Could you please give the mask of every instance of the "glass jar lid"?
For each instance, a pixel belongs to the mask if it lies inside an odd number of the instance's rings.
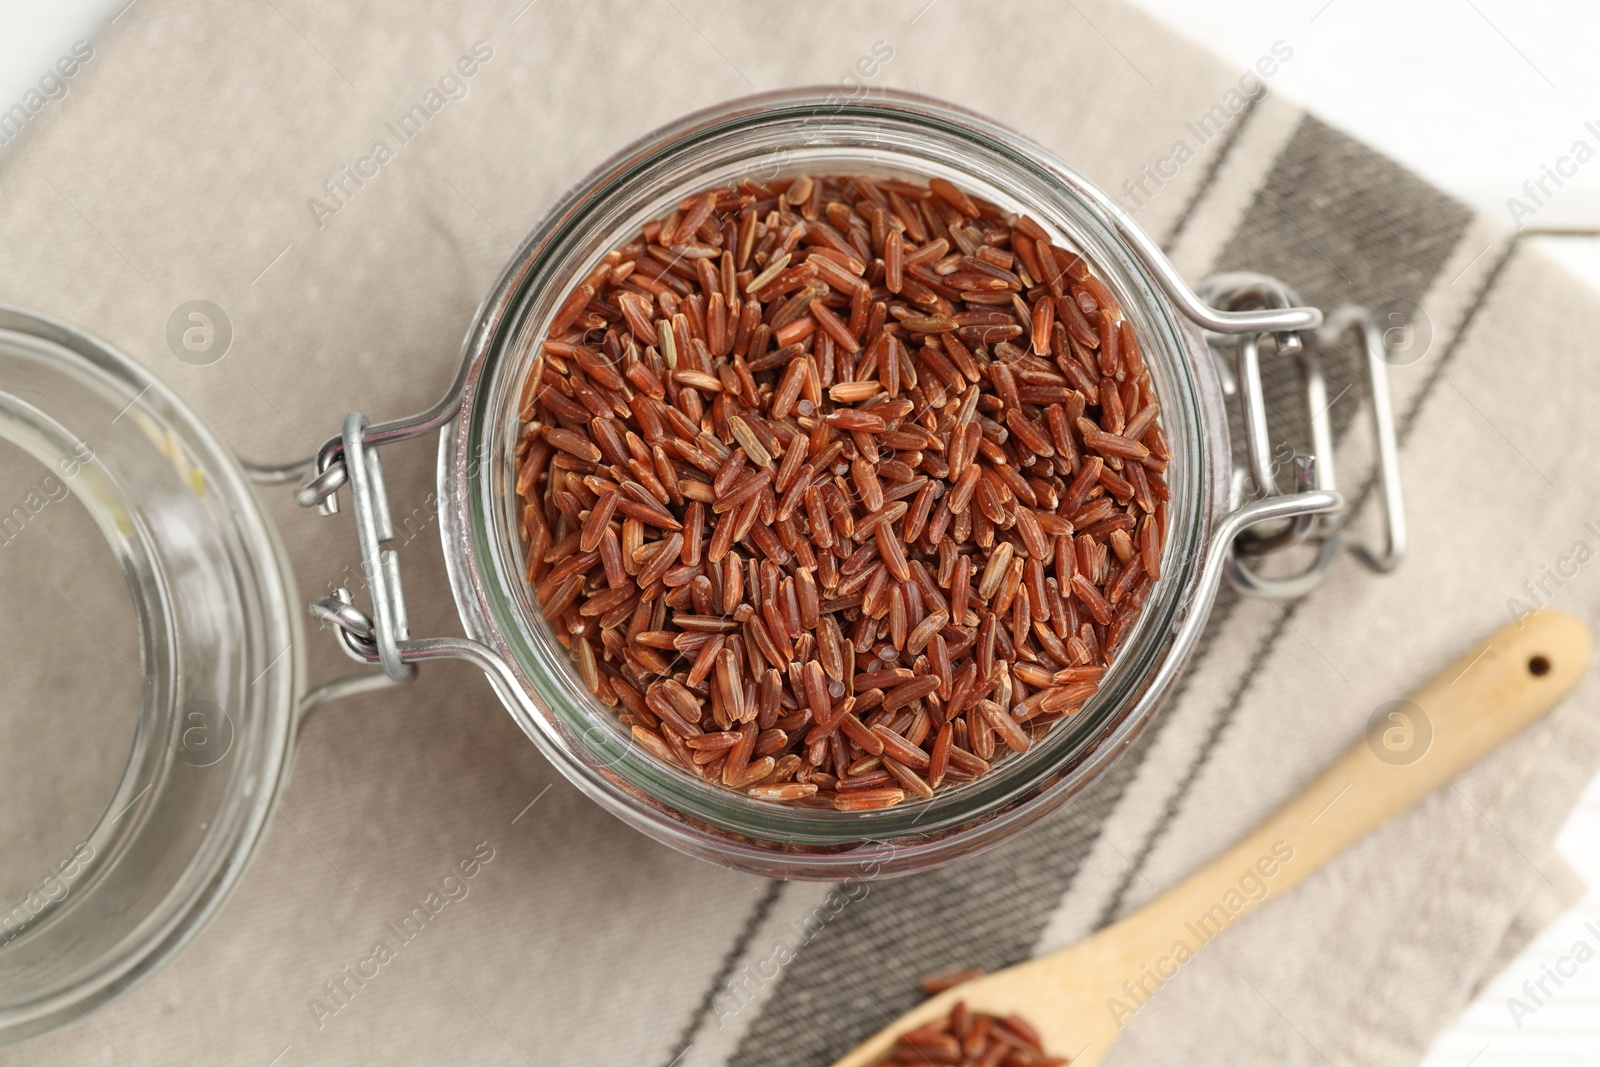
[[[0,307],[0,590],[9,609],[0,624],[10,664],[0,714],[0,874],[0,1042],[20,1039],[69,1021],[131,986],[185,943],[236,883],[266,824],[287,769],[301,679],[301,627],[282,547],[231,454],[170,391],[125,356],[70,326],[22,310]]]

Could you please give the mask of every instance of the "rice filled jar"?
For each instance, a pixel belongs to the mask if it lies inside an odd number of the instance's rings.
[[[1225,572],[1250,580],[1232,548],[1247,527],[1265,543],[1338,538],[1312,524],[1342,503],[1331,485],[1306,472],[1292,492],[1238,493],[1222,381],[1211,344],[1227,334],[1245,338],[1248,417],[1259,341],[1309,353],[1322,317],[1267,280],[1232,282],[1214,310],[1184,286],[1155,246],[1112,201],[1041,147],[979,116],[921,97],[891,93],[845,106],[805,89],[742,99],[681,120],[628,147],[570,191],[525,238],[479,310],[452,394],[424,415],[375,427],[356,415],[323,450],[301,503],[325,502],[349,481],[374,582],[371,616],[342,596],[312,606],[339,626],[348,651],[402,679],[419,659],[461,655],[480,664],[520,727],[578,788],[631,825],[682,852],[762,875],[822,879],[923,870],[991,846],[1050,812],[1101,774],[1154,715],[1192,650]],[[1120,506],[1134,517],[1091,527],[1116,545],[1112,574],[1143,548],[1137,611],[1124,611],[1071,711],[1030,727],[1050,686],[1075,678],[1083,653],[1040,652],[1036,626],[982,637],[1012,652],[968,674],[967,701],[947,715],[951,678],[930,679],[929,642],[973,658],[979,613],[934,619],[907,643],[881,604],[864,627],[861,588],[844,600],[839,565],[916,572],[914,622],[948,607],[950,560],[923,553],[928,513],[950,522],[956,479],[894,505],[878,494],[905,486],[898,456],[924,456],[917,478],[949,473],[949,419],[984,423],[967,442],[990,468],[1028,458],[1028,471],[1000,471],[1014,487],[1049,469],[1043,408],[1021,403],[1021,422],[997,423],[1020,394],[1006,360],[1025,378],[1070,323],[1045,321],[1052,248],[1065,298],[1087,277],[1140,362],[1120,395],[1159,404],[1137,427],[1160,434],[1160,538],[1144,542],[1135,506],[1082,483],[1107,505],[1079,511],[1080,524],[1103,520]],[[374,446],[439,427],[443,547],[468,640],[408,635]],[[1005,541],[1001,571],[1020,575],[1042,540],[1074,533],[1062,517],[1006,500],[992,506],[971,586]],[[796,493],[777,520],[774,509],[800,467],[851,497],[855,523],[895,518],[872,536],[822,548]],[[939,379],[913,354],[938,348],[937,333],[959,329],[947,315],[1005,304],[1033,321],[998,340],[967,334],[968,376]],[[962,234],[941,242],[883,213],[874,223],[820,199],[855,179],[865,215],[924,189]],[[805,619],[776,651],[757,600],[724,601],[731,559],[735,587],[801,588]],[[882,406],[921,421],[893,439],[923,434],[923,452],[873,447]],[[1033,400],[1069,399],[1083,436],[1085,381],[1046,379],[1024,383]],[[990,760],[973,760],[966,728],[981,703],[1000,740]],[[1074,611],[1105,643],[1107,626],[1086,589]],[[1052,502],[1087,461],[1060,459]],[[854,301],[880,305],[876,346]],[[950,779],[927,791],[929,753]],[[798,297],[813,299],[805,318],[778,308]],[[847,796],[855,784],[873,785],[870,803]],[[797,219],[798,234],[775,235],[778,219]],[[837,670],[839,633],[855,662]],[[958,716],[955,742],[937,737]],[[989,626],[1018,625],[1012,610]],[[828,737],[847,718],[847,739]]]

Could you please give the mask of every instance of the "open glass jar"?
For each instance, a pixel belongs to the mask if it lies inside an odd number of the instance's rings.
[[[799,89],[736,101],[673,123],[620,152],[555,204],[516,250],[468,329],[458,374],[448,394],[426,413],[378,425],[355,413],[312,461],[247,472],[260,483],[284,483],[311,473],[296,499],[331,512],[343,497],[354,513],[371,603],[359,606],[346,590],[311,605],[352,657],[377,669],[305,692],[286,562],[244,483],[248,473],[167,393],[106,346],[35,316],[8,312],[0,328],[53,373],[93,381],[91,392],[166,450],[162,469],[133,442],[114,440],[90,462],[122,491],[121,518],[100,523],[115,548],[131,537],[152,557],[214,537],[218,564],[209,575],[174,574],[173,589],[191,578],[220,588],[146,598],[140,743],[166,761],[168,791],[134,796],[143,778],[129,771],[107,810],[121,826],[96,855],[131,850],[118,875],[89,866],[70,892],[0,947],[0,1038],[36,1033],[123,989],[173,950],[214,907],[251,851],[288,766],[297,715],[341,694],[408,678],[421,660],[456,657],[479,665],[520,727],[567,778],[605,808],[658,841],[710,861],[766,876],[829,879],[915,872],[971,854],[1013,835],[1089,785],[1149,722],[1185,665],[1223,578],[1265,595],[1294,595],[1311,587],[1346,542],[1329,464],[1299,463],[1295,487],[1280,492],[1271,467],[1259,370],[1262,343],[1302,363],[1315,446],[1331,450],[1316,354],[1320,335],[1358,327],[1366,344],[1389,519],[1389,548],[1365,557],[1381,569],[1395,563],[1404,544],[1380,335],[1358,310],[1342,309],[1328,325],[1281,284],[1254,275],[1216,278],[1202,299],[1187,288],[1150,239],[1111,200],[1039,146],[976,115],[924,98],[890,92],[844,106],[822,91]],[[515,479],[520,396],[540,340],[572,287],[647,222],[707,188],[801,172],[946,179],[1008,211],[1026,213],[1087,261],[1112,291],[1145,351],[1170,445],[1168,521],[1161,575],[1093,699],[1022,754],[936,797],[874,811],[848,812],[771,804],[700,781],[642,749],[585,687],[527,586]],[[411,636],[378,449],[436,431],[442,544],[465,637]],[[201,700],[240,710],[228,726],[250,751],[213,790],[178,787],[199,757],[184,759],[185,717]],[[1246,557],[1298,542],[1312,546],[1314,563],[1296,578],[1261,578]],[[170,503],[172,471],[211,492],[215,512],[138,521]],[[155,800],[169,796],[210,829],[193,841],[161,837],[178,819]],[[1246,438],[1238,461],[1229,434],[1228,394],[1239,397]],[[175,608],[192,604],[212,624],[193,634]],[[119,900],[127,934],[94,901]],[[58,414],[62,398],[41,394],[36,407]],[[219,623],[214,605],[226,602],[233,629]],[[1232,371],[1219,361],[1232,338]]]

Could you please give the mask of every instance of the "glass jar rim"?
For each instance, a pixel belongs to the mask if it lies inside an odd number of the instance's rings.
[[[457,602],[468,632],[511,663],[522,691],[495,681],[520,726],[589,794],[625,819],[684,850],[738,865],[743,862],[825,878],[861,860],[864,845],[895,843],[893,866],[914,866],[925,849],[949,855],[987,843],[1049,810],[1096,776],[1148,718],[1185,650],[1172,641],[1181,621],[1209,607],[1194,598],[1214,518],[1225,509],[1226,427],[1215,372],[1198,331],[1172,305],[1157,280],[1127,245],[1091,184],[1043,148],[979,115],[928,98],[896,92],[843,104],[828,90],[803,88],[744,98],[686,117],[629,146],[583,180],[538,223],[515,253],[468,335],[466,387],[458,420],[441,434],[440,495],[455,510],[441,529]],[[784,174],[831,160],[865,170],[947,177],[1006,207],[1025,211],[1093,261],[1144,339],[1175,455],[1167,567],[1094,700],[1077,716],[1058,724],[1025,755],[1002,761],[987,775],[940,796],[874,812],[850,813],[769,804],[700,781],[636,748],[605,709],[578,684],[569,656],[553,641],[521,577],[521,548],[503,465],[514,445],[522,374],[557,302],[595,261],[668,205],[754,167]]]

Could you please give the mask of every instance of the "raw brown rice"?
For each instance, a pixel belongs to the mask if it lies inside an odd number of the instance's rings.
[[[1066,1067],[1070,1058],[1049,1056],[1044,1053],[1040,1036],[1034,1027],[1019,1015],[998,1016],[968,1010],[964,1002],[958,1001],[947,1016],[900,1034],[895,1044],[879,1064],[960,1064],[969,1067]],[[980,975],[982,971],[965,971],[928,977],[921,985],[931,996]]]
[[[691,197],[608,256],[561,301],[524,384],[516,459],[529,585],[587,687],[659,759],[762,800],[851,811],[885,807],[975,778],[1006,751],[1023,753],[1054,723],[1084,707],[1159,577],[1166,519],[1168,445],[1139,341],[1106,284],[1029,217],[1009,215],[947,182],[816,175],[709,190]]]

